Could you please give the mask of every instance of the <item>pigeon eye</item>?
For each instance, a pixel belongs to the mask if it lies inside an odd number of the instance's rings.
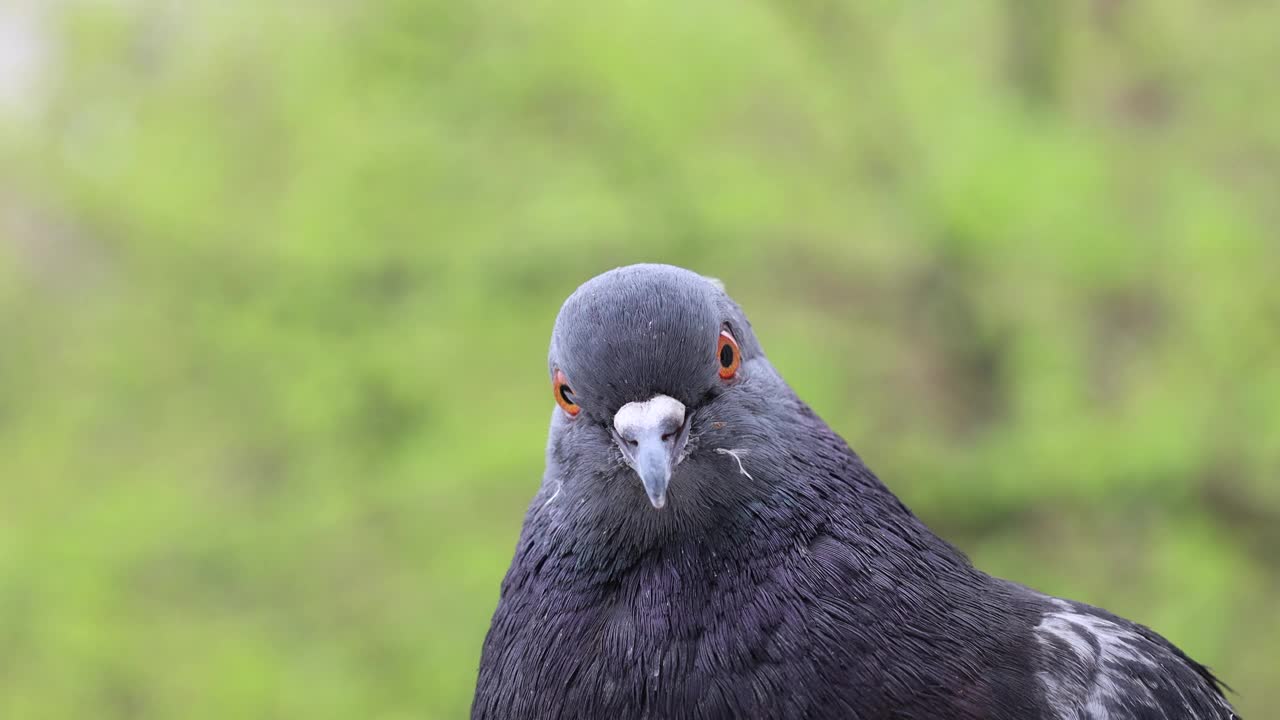
[[[553,387],[556,401],[563,410],[571,416],[577,416],[582,408],[575,401],[573,392],[568,384],[567,379],[563,372],[557,369],[554,376]]]
[[[719,374],[722,379],[728,380],[735,376],[740,366],[741,360],[739,346],[731,334],[726,330],[722,330],[719,337],[717,354],[719,363]]]

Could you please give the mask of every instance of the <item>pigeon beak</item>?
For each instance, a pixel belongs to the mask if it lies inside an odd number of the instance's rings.
[[[639,475],[651,503],[655,509],[662,509],[666,502],[666,491],[672,472],[672,462],[669,454],[664,447],[651,441],[643,441],[634,451],[633,466]]]
[[[656,395],[646,401],[629,403],[618,410],[613,420],[614,438],[626,461],[637,473],[654,509],[662,509],[666,503],[666,492],[675,466],[681,461],[689,430],[683,404],[667,395]]]

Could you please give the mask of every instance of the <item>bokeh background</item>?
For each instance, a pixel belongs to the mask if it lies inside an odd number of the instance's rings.
[[[671,261],[723,279],[749,313],[777,368],[924,519],[992,572],[1109,608],[1155,627],[1232,683],[1244,716],[1269,717],[1280,697],[1280,5],[1254,0],[1015,0],[944,3],[832,0],[587,2],[6,0],[0,7],[0,716],[7,718],[462,718],[468,710],[481,644],[527,503],[538,485],[551,402],[545,348],[559,302],[590,275],[632,261]]]

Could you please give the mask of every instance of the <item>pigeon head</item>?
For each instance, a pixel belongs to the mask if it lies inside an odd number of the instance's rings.
[[[611,270],[585,283],[566,300],[556,320],[549,355],[549,371],[555,402],[547,464],[557,480],[571,485],[578,496],[632,510],[690,509],[691,504],[706,505],[712,494],[734,491],[719,480],[731,475],[740,484],[754,479],[742,460],[765,439],[761,416],[770,414],[769,398],[794,398],[768,363],[743,313],[717,282],[687,270],[663,265],[636,265]]]

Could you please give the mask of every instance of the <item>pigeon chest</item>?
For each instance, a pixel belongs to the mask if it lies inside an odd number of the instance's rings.
[[[842,544],[827,537],[791,553],[751,553],[749,558],[696,563],[659,558],[597,583],[549,562],[503,597],[486,649],[487,674],[482,670],[481,685],[504,699],[494,717],[637,718],[888,718],[991,718],[995,694],[991,679],[974,673],[973,637],[962,637],[937,624],[944,606],[910,607],[923,601],[920,588],[906,589]]]
[[[769,573],[752,572],[730,576],[709,569],[706,573],[681,572],[673,566],[643,567],[618,582],[557,593],[526,587],[527,597],[504,599],[504,604],[524,605],[517,615],[538,621],[496,626],[509,636],[504,641],[505,686],[529,709],[507,717],[541,716],[536,708],[576,708],[568,717],[654,718],[693,715],[705,717],[742,717],[763,706],[773,707],[770,717],[810,717],[814,695],[799,691],[812,683],[814,669],[805,603]]]

